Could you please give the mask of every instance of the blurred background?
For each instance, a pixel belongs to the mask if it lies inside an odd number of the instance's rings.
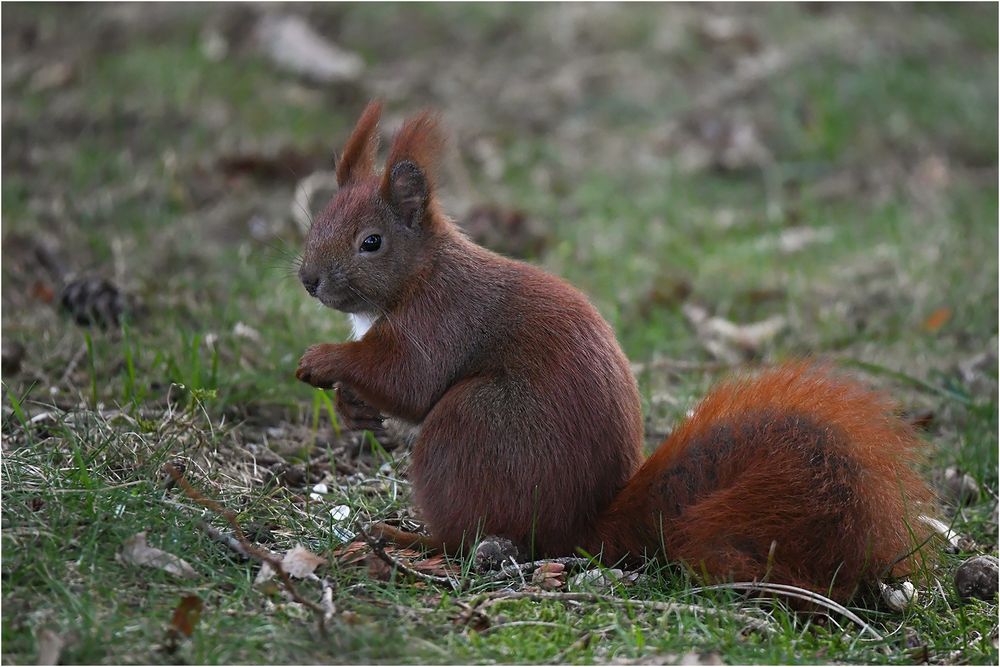
[[[122,411],[153,432],[177,403],[199,406],[199,418],[223,429],[149,450],[150,462],[198,450],[209,477],[236,465],[249,489],[247,446],[299,452],[304,442],[340,446],[321,398],[292,378],[298,356],[312,343],[346,338],[347,319],[309,300],[294,275],[304,227],[329,195],[332,161],[369,98],[386,101],[382,135],[387,141],[407,114],[428,107],[442,111],[452,141],[439,178],[445,207],[480,244],[539,264],[582,288],[613,325],[639,376],[651,442],[661,437],[707,387],[731,368],[806,354],[827,355],[852,366],[898,395],[906,412],[926,425],[937,468],[958,465],[995,493],[997,365],[997,6],[993,4],[543,4],[3,4],[2,308],[5,476],[29,487],[61,486],[58,453],[70,439],[98,437],[79,425],[41,435],[26,426],[41,414],[90,412],[117,438],[137,427],[115,426],[108,413]],[[302,489],[330,472],[315,473],[305,452],[289,487]],[[4,509],[5,523],[41,522],[55,532],[54,517]],[[101,472],[114,482],[139,474],[127,456]],[[17,447],[47,441],[45,462]],[[995,530],[995,503],[982,509],[983,531]],[[5,569],[21,543],[5,531]]]

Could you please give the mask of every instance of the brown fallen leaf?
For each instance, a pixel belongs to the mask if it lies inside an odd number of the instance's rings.
[[[321,565],[327,563],[325,559],[313,553],[301,545],[297,545],[282,557],[281,566],[290,577],[297,578],[304,578],[310,575]],[[255,580],[255,586],[270,580],[276,573],[268,562],[264,562]]]
[[[710,317],[707,309],[694,303],[687,303],[681,308],[684,314],[694,327],[703,346],[717,358],[733,363],[738,363],[754,357],[787,326],[787,320],[779,314],[754,323],[744,324],[737,324],[720,317]]]
[[[313,553],[304,547],[297,546],[286,554],[282,561],[282,565],[285,570],[291,577],[298,578],[303,578],[314,572],[317,567],[326,563],[325,559]]]
[[[196,595],[187,595],[182,598],[175,610],[170,623],[170,630],[184,637],[190,637],[193,633],[195,627],[200,619],[200,615],[203,609],[203,604],[200,598]]]
[[[197,572],[184,560],[174,555],[148,545],[146,539],[146,532],[144,531],[136,534],[124,542],[120,555],[121,560],[128,564],[140,566],[154,567],[183,578],[197,578]]]
[[[371,550],[369,546],[366,542],[358,540],[347,544],[333,551],[331,555],[333,559],[342,564],[353,564],[363,561]]]
[[[432,557],[414,561],[410,565],[411,568],[420,572],[436,576],[453,576],[459,573],[457,569],[449,565],[443,555],[438,555]]]
[[[923,323],[923,329],[929,333],[936,333],[951,319],[952,311],[949,307],[940,307],[932,312]]]

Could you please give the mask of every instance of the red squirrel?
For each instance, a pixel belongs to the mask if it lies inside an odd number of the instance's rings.
[[[308,232],[299,274],[307,292],[328,307],[350,314],[356,335],[352,342],[314,345],[302,356],[295,376],[319,388],[339,387],[344,409],[370,408],[419,424],[410,473],[416,505],[431,534],[424,537],[381,525],[380,534],[391,541],[456,552],[486,535],[510,539],[522,552],[537,557],[565,556],[583,550],[609,563],[655,557],[684,562],[712,580],[763,580],[796,585],[847,601],[863,583],[912,569],[913,553],[927,531],[916,518],[931,501],[930,491],[911,466],[921,446],[911,429],[894,415],[890,401],[817,365],[794,363],[716,388],[643,464],[643,425],[637,384],[612,329],[578,289],[536,267],[495,254],[471,242],[442,211],[435,196],[435,165],[444,143],[437,117],[427,112],[408,119],[394,137],[383,173],[375,171],[381,103],[371,102],[363,112],[335,169],[339,190]]]

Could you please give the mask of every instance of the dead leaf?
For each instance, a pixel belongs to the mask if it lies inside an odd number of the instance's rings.
[[[293,578],[303,578],[311,574],[321,565],[326,563],[325,559],[313,553],[304,547],[297,546],[286,554],[282,561],[282,565],[285,571]]]
[[[448,565],[443,555],[438,555],[428,558],[415,561],[410,564],[411,568],[420,572],[436,576],[454,576],[456,573],[456,569]]]
[[[685,303],[681,310],[695,328],[704,347],[715,356],[730,363],[738,363],[758,355],[763,346],[775,338],[787,325],[787,321],[782,315],[776,315],[758,322],[747,324],[737,324],[720,317],[710,317],[706,308],[693,303]]]
[[[940,307],[931,313],[925,320],[923,324],[923,329],[929,333],[936,333],[951,319],[952,311],[949,307]]]
[[[370,551],[369,545],[363,541],[354,541],[343,546],[332,552],[331,556],[338,562],[342,564],[352,564],[360,562],[364,560]]]
[[[57,665],[65,642],[63,638],[50,628],[41,628],[36,631],[36,639],[38,650],[37,665]]]
[[[292,15],[283,16],[268,14],[262,17],[256,28],[256,39],[260,49],[281,69],[319,83],[327,83],[358,80],[365,63],[358,54],[342,49],[316,33],[303,18]]]
[[[325,559],[313,553],[301,545],[297,545],[283,556],[281,563],[282,569],[292,578],[304,578],[310,575],[321,565],[327,563]],[[264,562],[253,584],[258,585],[271,579],[276,572],[268,562]]]
[[[189,595],[182,598],[175,610],[170,623],[170,630],[184,637],[189,637],[193,634],[194,629],[198,622],[203,608],[203,604],[200,598],[196,595]]]
[[[174,555],[148,545],[146,539],[146,532],[144,531],[136,534],[124,542],[123,547],[120,553],[121,560],[132,565],[152,567],[163,570],[171,574],[184,578],[197,578],[197,572],[184,560]]]

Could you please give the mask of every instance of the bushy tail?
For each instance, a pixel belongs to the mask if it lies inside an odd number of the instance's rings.
[[[933,496],[914,468],[922,445],[911,429],[894,414],[894,406],[885,397],[835,375],[826,367],[797,362],[770,370],[754,378],[731,381],[716,388],[652,455],[598,521],[598,531],[606,560],[657,553],[686,563],[709,580],[767,581],[800,586],[846,602],[862,584],[890,575],[901,575],[916,568],[916,549],[926,541],[928,530],[916,517],[929,512]]]

